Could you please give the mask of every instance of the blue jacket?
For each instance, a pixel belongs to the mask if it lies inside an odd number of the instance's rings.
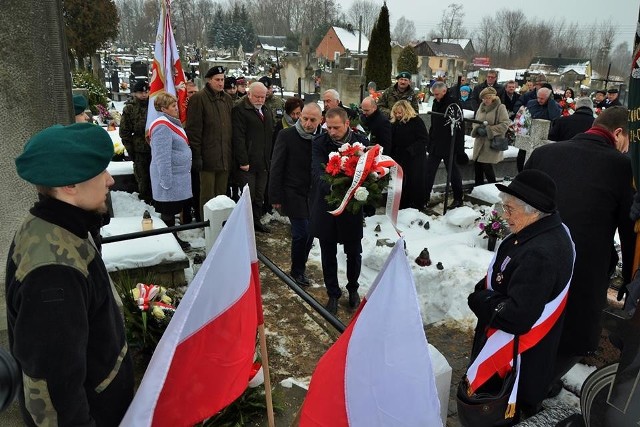
[[[531,115],[532,119],[541,119],[548,120],[552,121],[561,116],[562,110],[555,100],[549,99],[545,105],[540,105],[536,99],[531,99],[526,105],[526,107],[529,111]]]

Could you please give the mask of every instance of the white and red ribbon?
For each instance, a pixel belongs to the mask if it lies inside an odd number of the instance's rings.
[[[180,137],[189,145],[188,137],[185,131],[181,126],[177,126],[164,116],[160,116],[153,121],[149,128],[149,135],[152,135],[153,130],[160,125],[164,125],[166,126]]]

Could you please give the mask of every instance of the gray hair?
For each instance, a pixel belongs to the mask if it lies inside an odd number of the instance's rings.
[[[251,93],[253,89],[262,87],[265,91],[267,90],[266,86],[262,83],[258,81],[259,82],[254,82],[249,85],[247,89],[248,92]]]
[[[447,89],[447,87],[445,83],[441,81],[436,81],[431,87],[432,94],[434,90],[441,89]]]
[[[551,95],[552,91],[551,89],[543,87],[543,88],[538,89],[538,94],[541,94],[546,95],[546,98],[549,99]]]
[[[334,89],[329,89],[325,91],[323,95],[326,94],[330,94],[333,99],[337,101],[340,101],[340,95],[338,91]]]
[[[510,202],[518,205],[523,207],[525,213],[530,214],[537,214],[539,217],[549,215],[542,212],[520,199],[510,194],[503,192],[499,192],[499,197],[503,204]]]
[[[314,102],[313,102],[306,104],[303,108],[303,110],[307,110],[312,109],[316,110],[317,113],[322,114],[322,110],[318,104]]]
[[[575,103],[576,109],[584,107],[588,107],[593,110],[593,104],[592,100],[588,97],[580,97],[575,100]]]

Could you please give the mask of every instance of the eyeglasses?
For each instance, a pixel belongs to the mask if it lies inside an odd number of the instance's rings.
[[[511,206],[506,204],[502,204],[502,208],[505,214],[512,216],[515,211],[517,211],[516,207]]]

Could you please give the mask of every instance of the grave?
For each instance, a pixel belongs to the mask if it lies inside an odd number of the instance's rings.
[[[516,135],[516,139],[514,145],[515,147],[526,151],[525,163],[529,158],[533,150],[550,142],[548,139],[548,135],[551,122],[547,120],[537,119],[533,119],[532,121],[530,130],[528,135]]]
[[[102,256],[107,270],[114,281],[142,279],[152,276],[154,281],[165,286],[182,286],[186,285],[184,269],[189,267],[190,263],[188,258],[172,234],[163,234],[104,244],[102,246]],[[101,228],[101,236],[107,237],[141,231],[141,217],[116,217],[111,219],[111,223]],[[158,217],[154,217],[154,229],[165,228],[166,224]]]

